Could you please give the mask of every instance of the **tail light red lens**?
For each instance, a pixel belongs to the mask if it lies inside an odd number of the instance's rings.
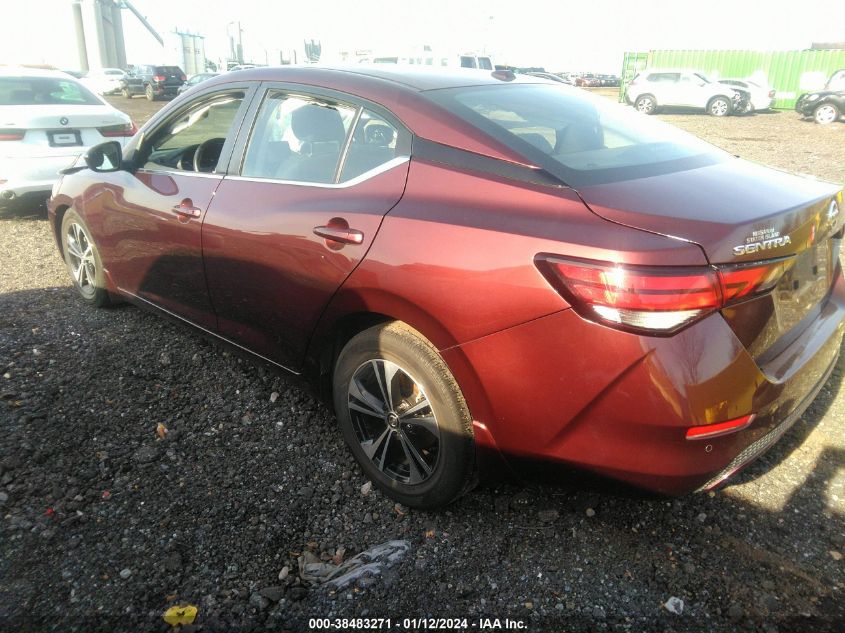
[[[97,128],[100,134],[104,137],[131,137],[137,132],[137,128],[133,122],[123,124],[119,124],[101,127]]]
[[[186,81],[187,79],[186,75],[181,75],[180,78],[181,81]]]
[[[724,422],[690,427],[686,430],[686,440],[697,440],[708,439],[732,433],[737,432],[749,426],[754,420],[755,414],[752,414]]]
[[[0,129],[0,141],[18,141],[23,139],[25,135],[25,130],[19,129],[14,129],[6,128],[4,129]]]
[[[163,75],[154,75],[153,78],[154,81],[159,82],[164,82],[166,79],[167,78]]]
[[[547,279],[581,315],[620,329],[657,334],[673,333],[696,320],[725,306],[771,290],[781,278],[792,260],[784,260],[727,267],[671,267],[627,266],[604,262],[570,259],[541,255],[536,258],[537,266]]]
[[[768,94],[769,99],[770,98],[774,98],[776,93],[775,94],[775,90],[770,90]]]

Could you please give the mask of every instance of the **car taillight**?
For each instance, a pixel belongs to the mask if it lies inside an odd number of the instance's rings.
[[[100,134],[104,137],[131,137],[137,132],[137,128],[134,123],[130,121],[129,123],[106,126],[97,128]]]
[[[770,90],[768,93],[768,97],[770,98],[774,98],[776,93],[775,94],[775,90]]]
[[[670,334],[723,307],[770,290],[775,286],[791,263],[791,259],[727,267],[662,267],[617,265],[612,263],[560,258],[555,256],[539,255],[535,260],[539,269],[558,292],[583,316],[620,329],[657,334]]]
[[[24,138],[26,131],[21,129],[14,129],[6,128],[4,129],[0,129],[0,141],[16,141],[21,140]]]
[[[155,75],[152,77],[154,81],[160,82],[164,82],[166,79],[167,78],[163,75]]]
[[[180,76],[180,80],[184,82],[185,81],[187,80],[186,74],[185,76],[184,74]]]

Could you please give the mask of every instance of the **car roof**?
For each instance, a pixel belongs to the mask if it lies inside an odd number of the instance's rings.
[[[392,83],[395,87],[416,91],[421,91],[466,86],[507,83],[538,83],[537,78],[529,78],[504,71],[498,71],[389,64],[380,65],[361,64],[346,66],[288,66],[264,67],[235,71],[220,76],[230,81],[235,78],[246,80],[275,81],[293,81],[302,80],[306,83],[331,87],[336,79],[346,79],[359,78],[364,83]]]
[[[17,66],[0,66],[0,77],[51,77],[65,80],[74,78],[63,71]]]

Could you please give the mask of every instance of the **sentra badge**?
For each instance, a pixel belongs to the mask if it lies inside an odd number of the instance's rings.
[[[733,252],[735,256],[750,254],[782,247],[786,246],[791,244],[791,238],[787,235],[781,236],[779,232],[772,228],[754,231],[746,240],[746,244],[733,247]]]

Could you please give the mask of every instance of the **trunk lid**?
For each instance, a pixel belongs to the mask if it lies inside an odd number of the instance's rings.
[[[740,160],[730,160],[713,165],[659,176],[579,188],[579,193],[592,212],[608,220],[636,228],[689,241],[698,245],[713,265],[730,265],[784,258],[790,262],[786,273],[772,292],[723,310],[723,314],[750,352],[761,362],[786,347],[809,322],[826,297],[833,282],[839,254],[839,238],[843,224],[842,201],[832,204],[840,190],[840,186],[782,172]]]

